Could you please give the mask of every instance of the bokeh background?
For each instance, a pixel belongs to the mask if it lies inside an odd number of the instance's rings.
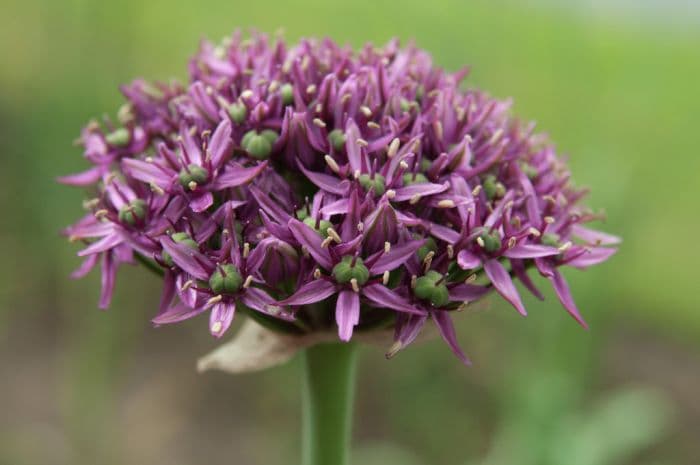
[[[115,111],[121,100],[116,86],[138,76],[160,79],[185,78],[185,64],[201,37],[217,39],[240,27],[272,32],[283,27],[288,40],[323,35],[358,46],[366,41],[381,43],[396,35],[431,50],[437,63],[449,69],[472,63],[469,85],[481,86],[499,97],[514,97],[518,115],[537,122],[569,157],[577,183],[591,187],[590,205],[607,211],[605,230],[624,236],[624,245],[612,260],[587,272],[568,273],[577,301],[593,329],[582,331],[549,294],[545,304],[527,301],[532,314],[525,320],[496,298],[482,311],[464,313],[459,320],[460,340],[476,364],[467,370],[437,341],[415,346],[388,363],[377,349],[363,349],[360,361],[354,463],[366,465],[663,465],[700,463],[700,300],[698,296],[700,169],[700,5],[692,1],[485,1],[431,0],[330,2],[326,0],[246,2],[227,0],[192,2],[169,0],[0,0],[0,428],[0,464],[295,464],[299,449],[299,362],[259,374],[234,377],[218,373],[199,375],[193,371],[197,357],[215,347],[204,318],[155,330],[150,325],[159,290],[158,280],[138,268],[121,273],[113,306],[107,313],[96,310],[99,276],[72,282],[67,275],[77,265],[76,246],[64,242],[57,232],[80,215],[83,192],[55,184],[54,178],[86,166],[72,141],[88,118]]]

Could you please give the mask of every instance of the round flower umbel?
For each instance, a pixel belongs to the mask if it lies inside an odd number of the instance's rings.
[[[511,115],[511,104],[462,83],[468,74],[466,68],[450,74],[434,65],[429,54],[412,46],[402,48],[397,41],[355,52],[330,40],[303,40],[293,47],[256,33],[246,40],[238,33],[217,44],[204,41],[190,63],[187,84],[135,81],[121,89],[127,100],[117,113],[119,124],[90,122],[79,137],[89,168],[60,180],[70,185],[93,186],[97,198],[86,202],[90,214],[66,230],[66,235],[87,245],[78,253],[86,259],[74,276],[82,276],[100,262],[103,274],[100,307],[108,306],[118,264],[137,260],[163,275],[163,292],[156,324],[175,322],[210,311],[210,332],[219,337],[227,330],[237,308],[249,308],[254,319],[276,331],[327,334],[335,321],[341,341],[350,340],[356,333],[394,326],[396,336],[390,355],[406,347],[431,318],[450,348],[466,363],[451,322],[454,311],[494,290],[522,314],[527,314],[515,282],[542,298],[530,275],[534,270],[550,281],[565,309],[585,326],[561,271],[562,267],[587,268],[609,259],[620,239],[590,229],[586,224],[600,218],[583,204],[584,191],[573,186],[569,170],[545,137]]]

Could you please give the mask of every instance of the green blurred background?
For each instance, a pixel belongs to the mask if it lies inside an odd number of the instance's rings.
[[[486,310],[466,313],[459,318],[460,340],[476,364],[467,370],[437,341],[415,346],[388,363],[377,349],[364,349],[360,364],[354,463],[366,465],[651,465],[696,464],[700,455],[700,312],[698,295],[700,168],[698,145],[700,102],[700,7],[691,2],[571,1],[373,1],[334,3],[322,0],[265,2],[142,0],[0,0],[0,253],[0,464],[295,464],[299,448],[299,361],[267,372],[234,377],[218,373],[196,375],[195,358],[216,346],[202,319],[155,330],[149,324],[159,293],[159,281],[140,269],[122,271],[111,311],[96,310],[99,276],[72,282],[67,275],[78,263],[76,248],[58,236],[58,230],[80,216],[82,192],[55,184],[54,178],[87,166],[72,141],[88,118],[114,112],[121,101],[116,86],[138,76],[161,79],[184,78],[186,61],[202,37],[218,39],[240,26],[271,32],[283,27],[288,40],[323,35],[358,46],[365,41],[382,43],[395,35],[430,50],[438,64],[451,70],[472,63],[470,82],[500,97],[514,97],[518,115],[537,122],[569,157],[577,183],[591,187],[590,205],[608,212],[603,229],[625,237],[621,251],[607,263],[583,273],[568,273],[576,297],[592,328],[584,332],[561,309],[550,291],[544,304],[528,299],[531,315],[525,320],[495,298]]]

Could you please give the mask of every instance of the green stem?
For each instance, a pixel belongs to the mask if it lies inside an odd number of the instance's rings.
[[[302,392],[302,465],[348,465],[352,422],[353,397],[355,380],[356,348],[353,343],[334,343],[330,344],[320,344],[306,349],[304,356],[304,372]]]

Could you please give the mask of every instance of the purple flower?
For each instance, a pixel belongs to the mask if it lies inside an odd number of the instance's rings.
[[[534,270],[549,280],[564,308],[584,327],[585,323],[561,271],[562,266],[584,269],[609,259],[620,239],[585,226],[596,218],[582,203],[585,192],[572,186],[567,168],[544,137],[511,117],[510,102],[497,100],[478,90],[462,90],[466,69],[451,74],[433,66],[430,55],[414,47],[401,48],[396,40],[381,48],[369,46],[356,53],[329,40],[304,40],[292,48],[257,34],[245,40],[239,32],[219,44],[204,42],[189,64],[190,78],[186,86],[137,80],[121,88],[128,102],[118,111],[118,122],[89,123],[79,138],[90,168],[59,180],[67,184],[92,187],[99,194],[85,203],[89,213],[64,233],[86,247],[78,253],[86,259],[74,275],[79,278],[101,263],[103,280],[100,308],[109,306],[118,265],[138,260],[163,275],[163,288],[156,326],[208,313],[210,332],[220,338],[240,310],[269,328],[292,333],[336,330],[341,341],[349,341],[355,332],[395,327],[395,339],[390,356],[410,345],[428,320],[433,320],[446,344],[465,364],[469,361],[459,346],[452,321],[454,312],[494,291],[524,316],[526,312],[516,282],[539,298],[543,297],[529,276]]]

